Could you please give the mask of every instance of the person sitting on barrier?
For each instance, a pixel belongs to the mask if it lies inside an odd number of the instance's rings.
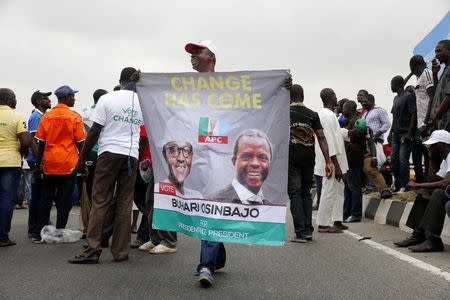
[[[411,180],[407,186],[412,189],[421,189],[418,193],[413,206],[407,220],[406,225],[414,230],[410,237],[402,241],[393,243],[399,247],[406,247],[413,252],[436,252],[444,250],[443,242],[440,237],[443,227],[445,219],[445,206],[450,203],[445,191],[450,182],[450,133],[445,130],[435,130],[427,141],[422,143],[429,146],[429,150],[431,162],[429,177],[430,182],[426,183],[417,183]],[[436,173],[437,167],[440,163],[439,169]]]

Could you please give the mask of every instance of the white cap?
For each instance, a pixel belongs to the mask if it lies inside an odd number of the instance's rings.
[[[185,49],[188,53],[192,53],[192,52],[196,47],[203,48],[208,48],[211,52],[217,56],[217,48],[215,44],[210,40],[203,40],[199,42],[191,42],[187,44],[186,43]]]
[[[170,119],[166,121],[166,126],[164,130],[162,138],[158,144],[161,149],[168,143],[173,141],[180,142],[188,142],[193,146],[196,140],[194,139],[196,138],[195,131],[191,124],[188,120],[182,120],[179,116],[175,116],[170,118]]]
[[[428,140],[423,142],[423,144],[428,145],[434,144],[440,142],[448,144],[450,144],[450,133],[446,130],[436,130],[434,131],[433,131],[429,139]]]

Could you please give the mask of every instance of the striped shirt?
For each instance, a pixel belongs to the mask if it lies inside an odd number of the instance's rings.
[[[376,136],[382,139],[383,139],[383,135],[388,131],[391,125],[387,111],[380,107],[376,106],[364,113],[363,117],[366,121],[366,122],[369,127],[373,132],[374,136]]]
[[[425,68],[421,75],[417,77],[417,82],[415,88],[416,101],[417,117],[417,126],[420,127],[425,124],[424,123],[429,103],[430,99],[427,92],[427,89],[433,86],[432,73],[430,69]]]

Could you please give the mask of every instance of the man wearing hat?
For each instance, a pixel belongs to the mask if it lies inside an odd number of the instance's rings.
[[[39,123],[43,114],[49,109],[51,108],[51,101],[48,97],[53,93],[49,92],[41,92],[38,90],[31,95],[31,103],[35,108],[32,112],[28,120],[28,131],[32,138],[32,144],[30,148],[29,154],[26,159],[31,171],[34,172],[36,165],[36,152],[37,146],[35,138],[34,138],[38,128]],[[31,196],[29,204],[28,233],[31,236],[37,224],[37,209],[41,194],[41,187],[42,183],[40,177],[33,177],[31,180]]]
[[[58,88],[54,93],[58,99],[58,104],[48,112],[41,117],[35,137],[38,141],[38,146],[35,164],[35,170],[34,175],[39,178],[42,174],[42,193],[37,210],[37,224],[32,235],[32,240],[35,244],[41,242],[40,232],[43,227],[48,224],[52,203],[54,199],[57,209],[57,215],[56,228],[61,229],[66,227],[70,211],[72,207],[72,197],[75,181],[73,174],[73,170],[78,159],[78,154],[82,147],[86,135],[81,116],[69,108],[74,107],[75,99],[74,95],[77,91],[66,85]]]
[[[121,89],[104,95],[100,98],[95,108],[92,118],[93,123],[88,133],[85,145],[76,164],[76,173],[86,173],[85,163],[91,150],[98,141],[98,157],[95,171],[92,195],[92,206],[86,236],[87,246],[82,253],[70,259],[69,263],[80,264],[88,264],[97,263],[102,252],[101,243],[102,228],[107,213],[113,202],[113,196],[115,192],[116,206],[114,218],[114,229],[111,247],[112,254],[116,262],[128,260],[131,240],[131,214],[135,183],[139,152],[139,144],[140,126],[143,122],[138,96],[135,92],[135,83],[132,79],[132,75],[137,71],[131,67],[126,67],[121,72],[119,81]]]
[[[225,248],[223,243],[202,240],[201,248],[200,261],[199,265],[197,267],[198,280],[204,287],[208,287],[212,285],[214,280],[213,275],[214,271],[225,266],[226,256]],[[208,40],[204,40],[199,42],[192,42],[185,45],[185,51],[191,54],[191,60],[192,68],[200,73],[209,72],[215,72],[216,56],[218,50],[214,42]],[[292,77],[288,75],[283,86],[290,89],[292,85]]]
[[[408,183],[408,187],[412,189],[419,189],[416,199],[407,220],[406,225],[414,230],[411,236],[405,240],[393,243],[399,247],[405,247],[414,252],[433,252],[444,251],[443,243],[440,237],[443,227],[445,219],[445,206],[449,200],[445,192],[446,187],[450,184],[450,133],[445,130],[435,130],[429,139],[422,143],[429,147],[431,161],[429,182],[425,183],[417,183],[413,181]]]

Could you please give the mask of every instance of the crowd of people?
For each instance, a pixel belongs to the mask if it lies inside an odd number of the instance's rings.
[[[449,195],[445,191],[450,183],[450,120],[450,40],[442,40],[435,47],[436,57],[429,70],[422,56],[414,55],[410,60],[410,74],[404,78],[398,74],[391,79],[391,90],[395,94],[391,110],[392,122],[387,111],[383,108],[375,105],[375,97],[364,89],[359,90],[356,97],[361,109],[356,102],[345,98],[338,101],[335,92],[329,88],[323,89],[320,94],[324,107],[317,113],[305,107],[303,87],[294,84],[291,90],[291,138],[290,143],[288,192],[290,200],[295,232],[292,242],[305,243],[313,238],[311,189],[314,178],[317,191],[318,207],[316,224],[318,233],[341,233],[349,227],[343,223],[361,222],[362,216],[362,201],[363,189],[373,187],[384,200],[395,194],[417,189],[417,195],[406,225],[413,229],[413,235],[406,240],[393,243],[399,247],[405,247],[414,252],[443,251],[443,244],[440,237],[445,219],[445,210],[450,217]],[[386,161],[386,153],[390,158],[390,172],[383,172]],[[410,180],[410,161],[411,155],[414,168],[414,181]],[[406,85],[412,76],[418,78],[414,84]],[[390,148],[390,153],[384,152]]]
[[[408,247],[412,251],[443,251],[443,245],[440,236],[445,218],[445,210],[450,217],[449,194],[445,191],[450,183],[450,40],[443,40],[436,45],[436,57],[430,71],[421,55],[414,55],[410,61],[411,75],[392,77],[391,86],[394,97],[391,113],[393,122],[385,109],[375,105],[375,96],[364,89],[357,92],[356,101],[345,99],[338,101],[335,92],[329,88],[323,89],[320,94],[324,107],[317,113],[305,106],[303,87],[292,83],[292,77],[288,74],[283,86],[290,90],[290,133],[288,184],[288,193],[295,232],[292,242],[305,243],[312,240],[314,228],[312,220],[313,203],[311,193],[312,185],[316,185],[318,208],[316,224],[318,233],[341,233],[348,228],[348,223],[360,222],[362,218],[362,197],[364,189],[377,191],[383,199],[410,190],[417,190],[417,196],[407,222],[414,232],[408,239],[394,243],[399,247]],[[151,174],[152,158],[145,126],[136,89],[139,71],[128,66],[121,71],[118,85],[112,93],[100,88],[93,93],[93,104],[78,114],[72,109],[77,91],[66,84],[53,91],[58,103],[51,108],[50,92],[35,91],[30,99],[34,109],[27,122],[15,109],[16,101],[14,92],[6,87],[0,90],[0,248],[17,244],[9,236],[14,207],[18,202],[23,160],[29,165],[31,181],[30,188],[28,234],[32,243],[42,243],[41,229],[50,223],[50,214],[53,202],[56,207],[56,228],[62,229],[66,227],[72,206],[74,189],[86,192],[89,204],[83,220],[86,242],[79,254],[69,259],[69,263],[80,264],[98,263],[103,248],[110,247],[114,260],[118,262],[129,259],[130,247],[156,254],[177,252],[177,233],[152,229],[153,192],[154,178],[140,176],[140,170]],[[202,240],[200,258],[197,269],[198,281],[205,286],[213,285],[215,271],[225,266],[226,252],[223,243]],[[217,49],[213,42],[207,40],[188,44],[184,48],[190,54],[193,69],[199,72],[215,72]],[[192,160],[192,144],[165,144],[162,150],[170,172],[173,159],[189,164]],[[133,202],[143,215],[135,240],[131,242],[131,215]],[[191,191],[183,187],[183,179],[173,173],[169,179],[175,183],[177,194],[185,195]],[[386,157],[385,150],[390,146],[391,171],[382,172]],[[412,154],[415,179],[410,181],[410,158]],[[413,75],[417,77],[415,84],[407,85]]]

